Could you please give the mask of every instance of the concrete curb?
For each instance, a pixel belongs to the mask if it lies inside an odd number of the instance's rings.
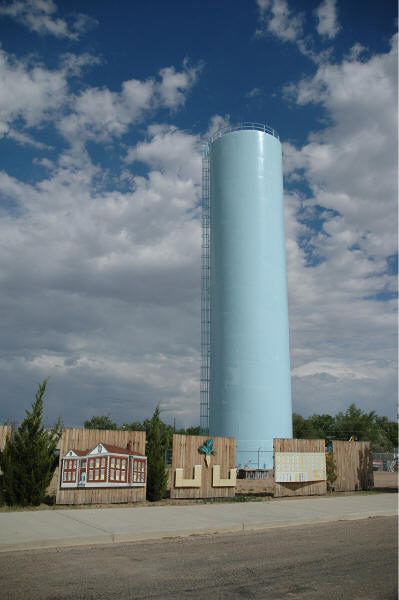
[[[135,533],[114,533],[105,531],[97,536],[59,538],[55,540],[44,539],[16,544],[4,544],[0,546],[0,553],[42,549],[61,548],[83,546],[116,544],[143,541],[160,540],[232,533],[241,533],[266,530],[278,528],[294,527],[343,521],[362,520],[372,518],[397,516],[397,511],[384,510],[386,511],[375,511],[337,515],[319,516],[315,518],[306,518],[255,523],[240,523],[223,526],[164,531],[143,531]]]

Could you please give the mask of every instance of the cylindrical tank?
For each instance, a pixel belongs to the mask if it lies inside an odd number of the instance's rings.
[[[273,459],[273,437],[292,438],[292,420],[287,293],[286,277],[281,144],[275,131],[263,125],[244,125],[218,132],[209,142],[210,210],[210,373],[209,396],[209,430],[211,435],[236,437],[237,443],[237,465],[255,468],[271,468]]]

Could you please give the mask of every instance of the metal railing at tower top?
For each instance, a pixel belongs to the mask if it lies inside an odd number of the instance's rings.
[[[217,139],[225,135],[236,131],[247,130],[254,130],[263,132],[271,135],[279,140],[279,136],[278,132],[271,127],[267,125],[259,123],[253,122],[244,122],[236,125],[228,126],[222,128],[210,136],[208,140],[208,144],[212,143]]]

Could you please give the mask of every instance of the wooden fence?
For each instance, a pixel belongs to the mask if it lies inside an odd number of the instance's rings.
[[[93,448],[97,443],[101,442],[122,448],[126,448],[129,441],[131,442],[133,452],[145,455],[145,446],[146,436],[145,432],[139,432],[115,430],[105,430],[74,428],[65,428],[62,433],[60,448],[60,462],[68,449],[89,450]],[[56,500],[56,504],[77,504],[120,503],[143,501],[146,497],[146,487],[122,488],[97,488],[75,489],[60,489],[60,473],[61,469],[58,469],[58,476]]]
[[[0,452],[4,449],[6,441],[11,435],[11,426],[5,425],[0,425]]]
[[[288,482],[275,482],[274,497],[290,496],[325,495],[327,490],[326,480],[320,481],[298,483]],[[274,441],[274,453],[278,452],[313,453],[325,453],[325,440],[303,439],[282,439],[276,438]]]
[[[236,443],[235,438],[219,437],[213,437],[213,447],[217,453],[209,455],[209,465],[206,464],[205,455],[199,452],[199,448],[206,440],[206,436],[192,436],[173,434],[172,464],[170,498],[201,498],[224,497],[235,497],[235,485],[223,486],[215,486],[214,472],[218,475],[217,465],[220,465],[220,479],[225,480],[231,477],[231,468],[235,473],[236,459]],[[193,479],[197,474],[196,486],[200,480],[200,487],[189,487],[186,481],[183,487],[176,487],[176,469],[183,469],[182,477],[183,481]]]
[[[372,466],[372,454],[370,442],[361,442],[333,441],[333,456],[335,461],[338,478],[333,485],[334,491],[347,491],[368,490],[372,488],[374,484],[374,480]]]
[[[5,425],[0,425],[0,453],[4,448],[6,443],[7,437],[8,439],[11,435],[11,426]],[[0,475],[2,475],[2,472],[0,468]]]

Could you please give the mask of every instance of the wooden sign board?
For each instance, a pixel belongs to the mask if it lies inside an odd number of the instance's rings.
[[[369,490],[373,488],[374,483],[374,479],[372,467],[372,451],[370,442],[333,441],[333,455],[336,465],[337,479],[333,484],[335,491],[348,491]]]
[[[236,443],[235,438],[219,437],[213,437],[212,451],[208,454],[200,452],[199,448],[211,437],[207,436],[193,436],[174,434],[173,439],[171,483],[170,498],[201,498],[224,497],[234,497],[236,480]]]
[[[308,452],[276,452],[274,457],[275,473],[274,477],[276,482],[302,482],[322,481],[326,480],[326,465],[325,452],[314,453]]]
[[[60,461],[69,449],[84,451],[91,450],[95,445],[100,443],[122,448],[127,448],[129,443],[133,453],[145,455],[146,434],[142,431],[138,432],[115,430],[104,430],[77,428],[64,428],[62,434],[60,448]],[[146,499],[146,487],[102,487],[79,489],[61,489],[62,468],[59,472],[56,500],[56,504],[80,504],[113,503],[121,503],[142,501]]]
[[[316,462],[313,459],[313,466],[316,467],[315,472],[310,473],[312,470],[312,456],[321,455],[325,456],[325,440],[290,439],[286,438],[276,438],[274,441],[274,470],[275,484],[274,497],[305,495],[324,495],[327,491],[326,479],[314,480],[313,477],[321,475],[325,473],[325,457],[324,460],[324,468],[319,468],[323,461],[318,458]],[[298,463],[298,468],[303,470],[296,471],[296,455],[302,454],[303,458]],[[286,455],[285,466],[282,470],[282,455]],[[286,479],[291,475],[295,480],[284,480],[284,470]],[[295,463],[295,468],[290,471],[290,469]],[[279,464],[275,459],[280,459]],[[304,471],[305,465],[308,470]],[[300,476],[304,479],[299,480]]]

